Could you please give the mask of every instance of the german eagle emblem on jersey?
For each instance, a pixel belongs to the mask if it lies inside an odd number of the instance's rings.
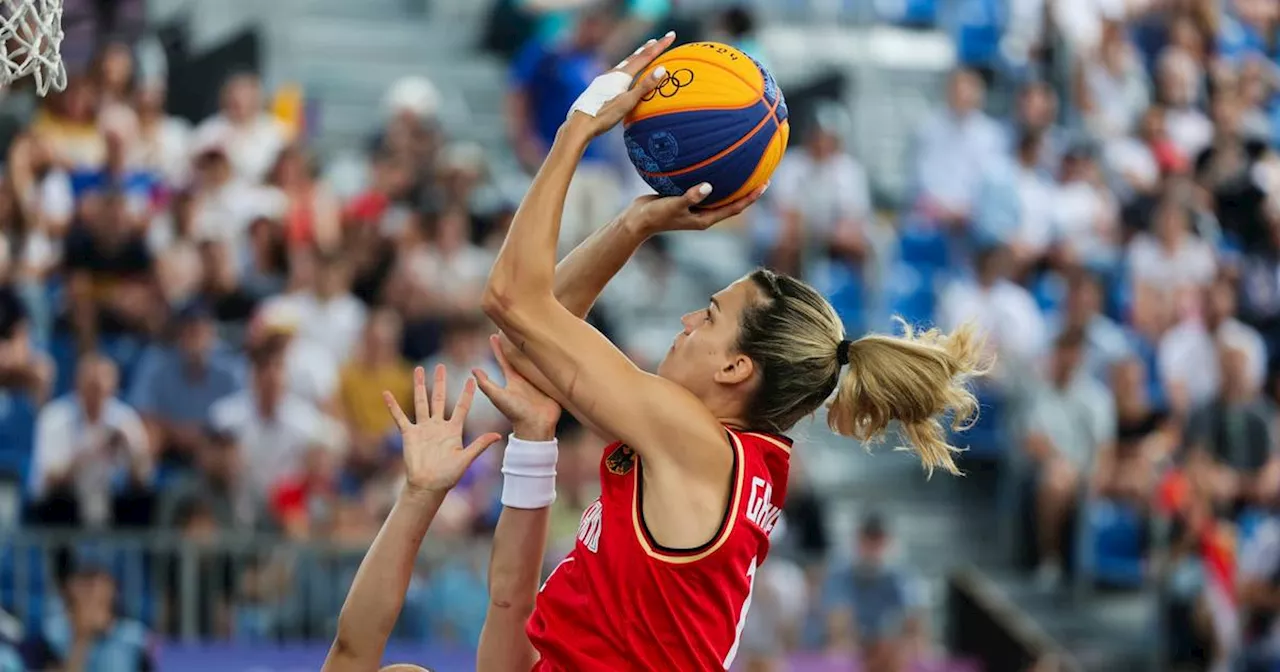
[[[634,466],[635,462],[634,450],[622,444],[612,452],[606,459],[606,467],[610,473],[621,476],[629,473]]]

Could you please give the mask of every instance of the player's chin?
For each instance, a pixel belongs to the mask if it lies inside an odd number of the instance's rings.
[[[676,345],[674,342],[671,347],[659,363],[656,372],[658,376],[670,380],[675,380],[671,374],[674,372],[673,362],[676,354]]]

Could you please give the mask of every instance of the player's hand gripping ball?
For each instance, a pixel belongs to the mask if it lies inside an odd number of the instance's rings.
[[[630,159],[644,180],[662,196],[676,196],[705,181],[714,189],[701,208],[722,206],[743,198],[767,183],[786,150],[789,135],[788,110],[781,90],[763,66],[742,51],[720,43],[700,42],[684,45],[663,53],[638,74],[635,81],[641,82],[659,67],[665,68],[666,74],[654,89],[646,93],[624,119],[626,145]]]

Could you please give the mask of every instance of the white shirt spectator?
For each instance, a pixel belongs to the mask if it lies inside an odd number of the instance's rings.
[[[1007,280],[1000,280],[986,289],[971,281],[955,281],[945,290],[941,298],[938,321],[944,329],[954,329],[966,322],[973,322],[987,337],[987,345],[1012,361],[1008,363],[1034,361],[1044,351],[1047,341],[1047,330],[1042,316],[1031,294],[1021,286]]]
[[[1086,468],[1098,448],[1112,441],[1116,435],[1117,419],[1113,396],[1107,387],[1081,371],[1063,390],[1046,384],[1034,393],[1028,416],[1029,430],[1044,434],[1065,459],[1081,470]]]
[[[195,130],[194,144],[199,145],[213,141],[221,142],[225,148],[238,177],[250,183],[261,183],[266,177],[281,151],[287,144],[288,132],[283,123],[266,113],[261,113],[251,122],[241,126],[236,125],[220,113],[205,120]]]
[[[132,160],[137,165],[144,166],[155,171],[170,185],[183,185],[189,180],[191,169],[191,151],[192,129],[186,121],[178,117],[166,116],[147,132],[141,133],[135,146],[135,155]]]
[[[322,300],[312,292],[298,292],[273,297],[262,310],[285,310],[295,317],[297,326],[296,338],[311,342],[326,350],[332,359],[342,362],[348,359],[365,323],[367,311],[363,303],[349,293]]]
[[[226,184],[203,191],[197,196],[193,217],[193,236],[199,240],[216,240],[231,243],[233,250],[238,250],[238,243],[242,241],[249,226],[256,217],[278,215],[283,212],[285,200],[278,190],[258,186],[239,179],[233,179]]]
[[[1056,192],[1053,206],[1056,238],[1072,249],[1082,261],[1109,261],[1115,257],[1115,245],[1109,237],[1114,228],[1118,214],[1116,201],[1109,193],[1084,181],[1075,181],[1061,186]]]
[[[1106,143],[1103,156],[1112,189],[1128,202],[1132,195],[1135,187],[1152,188],[1160,181],[1161,173],[1155,155],[1147,144],[1136,138],[1125,136]]]
[[[1018,166],[1016,180],[1020,212],[1020,223],[1012,242],[1036,253],[1043,253],[1054,240],[1053,208],[1058,189],[1057,184],[1041,171],[1034,167]]]
[[[308,340],[295,338],[286,350],[284,363],[286,383],[290,392],[317,406],[323,406],[333,399],[337,389],[342,362],[333,357],[329,350],[319,343]]]
[[[494,257],[484,249],[468,243],[450,255],[444,256],[434,249],[424,248],[417,251],[407,260],[409,270],[416,284],[434,293],[456,300],[466,301],[474,297],[479,297],[493,264]]]
[[[929,117],[919,132],[917,154],[914,169],[924,196],[953,210],[968,211],[982,175],[983,168],[989,161],[1002,156],[1006,143],[1006,136],[996,122],[981,112],[973,112],[960,119],[949,109]]]
[[[1240,582],[1258,582],[1269,585],[1274,585],[1274,579],[1280,571],[1280,519],[1273,515],[1263,520],[1245,540],[1241,547],[1237,571]],[[1262,645],[1272,657],[1280,655],[1280,619],[1271,618],[1268,632]]]
[[[285,477],[295,475],[302,467],[305,454],[312,444],[323,439],[320,432],[329,426],[324,415],[310,403],[294,395],[286,394],[271,417],[262,416],[252,390],[244,390],[217,401],[210,410],[210,420],[213,428],[236,437],[244,464],[244,473],[251,491],[257,496],[266,496],[273,485]]]
[[[1150,95],[1146,75],[1136,57],[1129,53],[1122,72],[1115,73],[1096,60],[1089,61],[1084,67],[1084,81],[1094,108],[1088,116],[1087,124],[1094,133],[1105,138],[1120,137],[1130,132],[1148,106]]]
[[[1193,107],[1167,108],[1165,115],[1166,131],[1171,142],[1186,156],[1194,159],[1211,144],[1214,134],[1214,126],[1211,120],[1201,111]]]
[[[1200,320],[1186,320],[1168,331],[1159,341],[1157,355],[1157,365],[1162,382],[1167,386],[1178,384],[1185,388],[1192,409],[1210,402],[1218,392],[1221,384],[1218,340],[1243,351],[1248,361],[1248,372],[1252,389],[1259,390],[1265,381],[1267,362],[1266,343],[1256,330],[1235,318],[1229,318],[1220,325],[1216,332],[1210,332]]]
[[[73,469],[72,487],[81,505],[81,513],[86,523],[97,526],[107,523],[110,513],[110,499],[116,480],[128,471],[134,460],[143,460],[149,477],[149,453],[147,433],[140,417],[133,408],[115,397],[105,400],[99,419],[92,423],[87,420],[78,397],[73,393],[50,402],[39,413],[36,424],[32,467],[29,484],[33,497],[39,498],[47,494],[50,479]]]
[[[1215,255],[1211,246],[1200,238],[1188,235],[1183,238],[1176,249],[1170,249],[1150,233],[1137,234],[1129,246],[1129,268],[1133,280],[1162,290],[1173,291],[1189,287],[1204,287],[1211,283],[1215,277],[1217,268]]]
[[[802,216],[807,236],[828,237],[840,221],[849,219],[866,220],[871,212],[870,189],[866,172],[856,159],[845,153],[836,154],[825,161],[816,161],[808,152],[800,151],[788,155],[780,165],[771,183],[771,190],[779,209],[798,211]]]
[[[1096,48],[1100,43],[1104,22],[1108,20],[1122,20],[1126,12],[1126,0],[1071,0],[1067,2],[1054,2],[1049,4],[1054,23],[1062,32],[1068,43],[1075,53],[1086,53]]]

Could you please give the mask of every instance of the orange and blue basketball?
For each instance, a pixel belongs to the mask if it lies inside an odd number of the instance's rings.
[[[721,43],[697,42],[671,49],[654,61],[639,77],[645,77],[659,65],[666,67],[668,74],[657,89],[649,94],[626,116],[624,136],[630,158],[643,179],[660,194],[668,196],[678,195],[704,181],[712,185],[714,191],[702,207],[715,207],[739,200],[767,182],[785,152],[789,135],[788,110],[781,90],[764,67],[742,51]]]

